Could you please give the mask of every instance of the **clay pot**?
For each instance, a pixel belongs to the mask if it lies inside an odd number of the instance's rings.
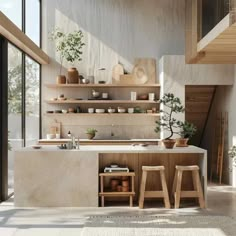
[[[79,73],[77,69],[75,68],[72,68],[68,69],[68,84],[78,84],[79,82]]]
[[[174,139],[166,139],[161,141],[163,142],[163,143],[166,149],[173,149],[176,142],[176,140]]]
[[[188,147],[188,143],[189,139],[188,138],[184,139],[186,138],[178,138],[180,139],[176,139],[176,147]]]
[[[57,84],[66,84],[66,77],[63,75],[58,75],[57,78]]]
[[[129,187],[129,181],[127,180],[123,180],[122,183],[122,187]]]
[[[118,184],[119,186],[119,180],[115,179],[111,179],[110,186],[111,184],[111,189],[112,191],[116,191],[117,189]]]
[[[122,192],[122,187],[123,186],[119,185],[117,187],[117,192]]]
[[[92,140],[95,136],[95,134],[92,134],[88,133],[87,135],[88,139]]]
[[[122,186],[122,192],[129,192],[129,187],[126,187]]]

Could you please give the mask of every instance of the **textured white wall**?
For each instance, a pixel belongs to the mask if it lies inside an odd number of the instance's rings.
[[[43,49],[48,53],[51,58],[51,64],[47,66],[42,66],[42,75],[43,83],[54,83],[59,70],[58,59],[52,42],[48,41],[48,32],[55,27],[59,27],[66,32],[70,32],[80,28],[84,31],[86,47],[84,50],[83,61],[76,65],[82,75],[87,75],[90,67],[94,70],[94,73],[98,80],[98,68],[104,67],[107,68],[106,80],[111,81],[111,68],[120,61],[124,64],[127,69],[131,69],[135,57],[149,57],[156,58],[158,62],[162,55],[175,54],[184,54],[184,13],[185,9],[184,0],[82,0],[43,0]],[[85,120],[79,118],[73,122],[66,121],[67,125],[63,126],[63,133],[72,128],[71,124],[77,135],[83,136],[84,126],[97,125],[99,130],[104,133],[110,130],[111,124],[115,122],[116,130],[119,135],[123,134],[137,138],[154,138],[158,136],[152,131],[155,125],[155,119],[151,118],[138,120],[134,123],[130,119],[113,121],[109,120],[102,122],[99,120]],[[54,120],[43,117],[43,136],[47,133],[49,123]],[[47,89],[43,85],[42,90],[43,100],[51,96],[52,91]],[[43,103],[43,114],[48,109],[48,105]],[[64,63],[64,72],[66,75],[66,68],[70,66]],[[104,122],[109,126],[108,129],[104,126]],[[142,126],[142,131],[139,130]]]
[[[236,67],[235,65],[234,82],[234,86],[222,86],[218,87],[212,108],[207,125],[202,147],[204,148],[208,148],[209,153],[209,157],[213,157],[212,156],[213,139],[212,138],[213,132],[216,126],[216,117],[219,112],[228,112],[228,127],[227,132],[228,134],[225,141],[224,164],[224,177],[223,181],[232,184],[235,188],[236,184],[236,169],[235,167],[231,173],[230,169],[232,168],[232,162],[228,158],[228,150],[232,145],[236,145],[236,121],[236,104],[235,106],[236,98]],[[215,149],[217,147],[214,147],[214,151]]]

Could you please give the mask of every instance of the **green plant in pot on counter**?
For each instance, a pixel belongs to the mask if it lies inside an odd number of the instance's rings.
[[[88,139],[91,139],[89,140],[93,139],[98,131],[96,129],[92,128],[88,128],[86,131],[86,133],[88,137]]]
[[[58,77],[57,78],[57,82],[60,83],[66,83],[66,79],[64,75],[61,75],[63,61],[65,58],[65,60],[73,65],[75,61],[81,61],[83,52],[82,50],[85,44],[83,41],[83,33],[81,30],[75,31],[72,33],[65,34],[58,28],[57,28],[51,32],[49,38],[53,41],[55,41],[56,47],[56,51],[60,53],[60,73]],[[72,67],[72,68],[68,69],[68,83],[78,83],[79,81],[79,74],[76,68]]]
[[[164,130],[169,131],[170,134],[166,139],[162,140],[166,148],[171,149],[173,148],[176,142],[176,140],[174,139],[170,139],[172,138],[174,134],[180,133],[176,130],[180,128],[181,122],[177,120],[174,116],[175,115],[179,113],[183,113],[184,111],[184,107],[183,107],[179,98],[174,96],[174,94],[170,93],[167,94],[164,94],[163,98],[160,99],[160,104],[161,104],[167,109],[163,110],[160,110],[161,114],[161,119],[157,121],[156,120],[156,125],[155,132],[158,133],[163,129]]]
[[[184,122],[179,122],[180,128],[180,133],[179,131],[180,138],[178,139],[176,139],[176,146],[179,147],[186,147],[189,145],[187,144],[189,140],[190,139],[194,136],[197,131],[197,127],[194,124],[187,121]]]

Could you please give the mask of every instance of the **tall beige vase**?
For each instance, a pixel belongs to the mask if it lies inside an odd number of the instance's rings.
[[[68,71],[68,84],[75,84],[79,83],[79,73],[77,69],[75,68],[69,68]]]

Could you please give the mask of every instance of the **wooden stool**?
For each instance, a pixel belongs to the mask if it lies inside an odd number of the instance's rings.
[[[144,204],[144,199],[147,198],[164,198],[165,208],[170,208],[170,204],[167,186],[165,175],[165,167],[163,166],[143,166],[142,169],[142,175],[140,191],[139,206],[139,208],[143,208]],[[162,191],[145,191],[147,175],[148,171],[149,173],[151,171],[160,171],[161,182],[162,186]]]
[[[175,200],[175,208],[179,208],[181,198],[198,198],[200,208],[205,208],[205,203],[199,174],[199,167],[195,165],[193,166],[176,166],[176,170],[174,180],[172,192],[173,195]],[[183,171],[191,171],[193,180],[194,191],[181,191],[181,188]]]

